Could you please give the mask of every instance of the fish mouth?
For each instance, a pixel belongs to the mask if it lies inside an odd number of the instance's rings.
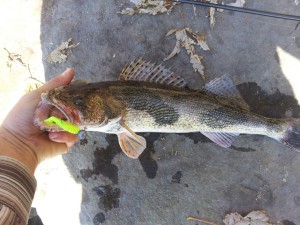
[[[54,132],[59,131],[63,131],[63,129],[59,126],[54,123],[52,124],[46,123],[43,121],[49,118],[49,117],[54,116],[75,125],[79,125],[81,123],[82,119],[82,115],[78,110],[64,104],[60,101],[56,99],[54,99],[50,100],[47,95],[46,93],[42,94],[40,103],[39,103],[37,108],[34,114],[34,124],[42,130]]]

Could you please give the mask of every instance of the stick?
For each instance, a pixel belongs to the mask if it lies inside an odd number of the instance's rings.
[[[234,11],[252,14],[270,17],[283,19],[288,20],[300,21],[300,16],[284,14],[277,13],[259,10],[246,8],[243,8],[232,6],[217,4],[210,3],[206,2],[195,1],[191,0],[172,0],[170,1],[177,2],[191,4],[203,6],[208,7],[212,7],[217,8]]]
[[[218,225],[218,224],[205,220],[195,217],[189,216],[188,218],[187,216],[187,221],[191,220],[200,222],[212,225]]]

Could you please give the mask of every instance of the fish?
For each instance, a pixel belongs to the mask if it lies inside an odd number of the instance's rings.
[[[265,117],[252,112],[233,82],[228,76],[222,76],[209,82],[198,90],[187,89],[187,82],[182,78],[163,66],[148,62],[141,58],[126,65],[121,72],[118,80],[90,83],[83,81],[75,81],[69,85],[60,87],[41,94],[41,100],[34,114],[34,124],[42,130],[51,131],[62,131],[62,128],[54,124],[50,125],[43,121],[50,116],[55,116],[79,127],[79,130],[103,132],[117,135],[119,144],[123,152],[131,158],[137,159],[146,148],[146,139],[137,133],[149,132],[166,133],[181,133],[200,132],[216,144],[225,148],[230,147],[236,137],[242,134],[251,134],[264,135],[274,139],[294,150],[300,151],[300,120],[295,118],[281,119]]]

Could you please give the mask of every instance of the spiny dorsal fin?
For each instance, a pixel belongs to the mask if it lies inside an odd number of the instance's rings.
[[[239,91],[236,87],[233,82],[228,76],[224,75],[224,76],[215,79],[206,84],[202,89],[206,94],[211,95],[218,98],[225,104],[227,100],[229,104],[231,103],[240,108],[248,111],[251,109],[248,105],[244,100]]]
[[[168,69],[161,65],[157,65],[153,63],[149,62],[147,62],[141,58],[139,60],[135,60],[133,61],[129,64],[124,67],[119,77],[119,80],[126,81],[141,81],[146,82],[157,83],[172,86],[181,87],[185,87],[187,83],[184,79],[176,75]]]

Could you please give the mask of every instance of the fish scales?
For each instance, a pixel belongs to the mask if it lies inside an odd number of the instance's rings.
[[[135,82],[126,83],[126,87],[117,83],[109,87],[111,93],[115,98],[123,101],[127,105],[126,116],[126,124],[132,128],[135,132],[165,132],[167,131],[171,133],[196,132],[202,131],[213,132],[217,130],[223,132],[238,133],[242,128],[246,133],[264,134],[277,128],[277,132],[281,128],[278,122],[266,120],[266,118],[235,108],[220,104],[221,103],[199,91],[175,89],[167,87]]]

